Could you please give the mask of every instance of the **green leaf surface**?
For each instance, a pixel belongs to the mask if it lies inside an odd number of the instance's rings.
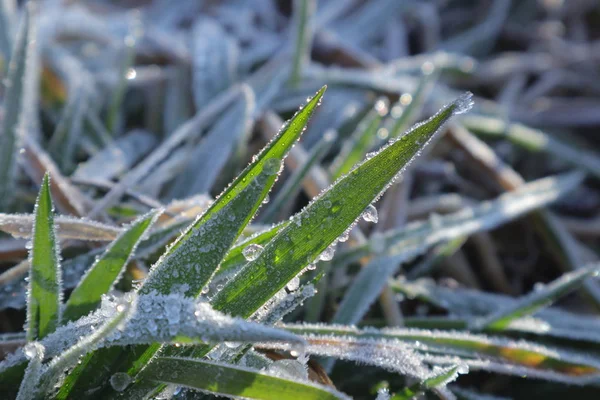
[[[426,391],[426,390],[434,388],[438,386],[444,385],[456,379],[459,372],[459,366],[451,366],[453,367],[446,368],[430,377],[422,381],[405,388],[391,397],[391,400],[408,400],[412,399]]]
[[[107,249],[103,254],[91,267],[71,294],[66,304],[63,317],[67,321],[73,321],[95,309],[100,302],[102,295],[107,294],[118,280],[140,241],[156,220],[160,213],[153,211],[139,218],[128,227],[124,231]]]
[[[330,388],[299,379],[268,374],[264,372],[239,366],[188,358],[166,357],[159,357],[150,364],[142,373],[143,378],[158,382],[198,389],[213,394],[242,398],[268,400],[291,400],[304,399],[308,400],[347,399],[348,397]]]
[[[43,180],[35,208],[35,224],[30,255],[30,269],[27,311],[27,340],[31,341],[43,338],[54,331],[60,322],[61,318],[61,273],[59,259],[59,249],[55,234],[53,208],[49,185],[49,177],[46,173]]]

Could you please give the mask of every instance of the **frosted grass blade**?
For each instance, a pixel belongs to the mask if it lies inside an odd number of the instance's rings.
[[[46,175],[42,183],[35,208],[36,221],[33,233],[30,261],[31,266],[29,278],[27,317],[27,340],[31,341],[42,338],[55,331],[61,320],[61,304],[62,296],[59,248],[54,227],[53,207],[50,192],[48,175]]]
[[[102,255],[91,267],[71,294],[65,305],[63,316],[64,321],[73,321],[95,309],[100,302],[102,296],[110,291],[121,275],[140,242],[154,223],[160,214],[160,212],[151,212],[139,218],[129,226],[125,228],[123,232],[107,249]]]
[[[433,376],[415,384],[405,388],[391,397],[391,400],[410,400],[421,395],[426,391],[438,387],[443,387],[448,383],[454,381],[458,377],[459,373],[464,373],[466,369],[468,372],[468,367],[464,366],[452,366],[447,368],[443,368],[440,372],[435,372]]]
[[[82,132],[87,99],[83,88],[78,87],[70,91],[69,98],[62,112],[61,118],[57,124],[48,147],[49,152],[58,160],[58,164],[62,171],[66,173],[72,172],[74,165],[74,159],[77,142],[80,138]]]
[[[469,93],[445,107],[430,119],[416,127],[400,139],[386,146],[373,157],[365,161],[323,193],[293,218],[292,223],[283,229],[278,234],[264,249],[257,259],[247,264],[212,300],[216,309],[235,315],[248,317],[315,259],[354,223],[369,205],[376,200],[421,150],[435,135],[446,121],[454,115],[467,111],[471,106],[471,97]]]
[[[556,200],[567,193],[579,184],[583,178],[581,174],[576,173],[552,178],[544,178],[525,185],[515,191],[501,195],[496,200],[482,203],[474,207],[465,209],[453,214],[441,217],[437,216],[430,221],[413,223],[398,231],[371,237],[371,249],[384,251],[361,270],[346,293],[333,320],[338,323],[351,324],[358,323],[402,262],[406,262],[421,254],[434,245],[485,230],[492,229],[532,210]],[[345,265],[352,259],[373,253],[355,250],[352,257],[343,257]]]
[[[193,298],[200,295],[228,251],[259,208],[278,176],[282,167],[285,156],[303,132],[310,117],[320,102],[326,88],[324,86],[282,129],[278,135],[260,152],[254,160],[211,205],[177,240],[157,262],[139,290],[140,294],[160,293],[167,294],[177,290]],[[151,346],[133,368],[138,368],[144,365],[152,355],[158,351],[159,346]],[[78,371],[72,375],[74,380],[87,373]]]
[[[518,146],[533,152],[546,152],[557,158],[579,167],[589,172],[597,177],[600,177],[600,155],[588,149],[576,148],[568,144],[558,140],[542,131],[531,128],[524,125],[515,123],[509,124],[500,119],[478,115],[472,115],[461,119],[461,122],[466,128],[479,135],[508,140]]]
[[[125,38],[122,50],[121,64],[118,70],[117,83],[113,89],[113,93],[109,102],[106,118],[106,127],[108,131],[113,137],[117,136],[118,131],[121,129],[121,119],[122,105],[125,95],[127,87],[127,76],[129,68],[133,65],[135,56],[135,48],[136,38],[130,35]]]
[[[294,45],[293,49],[294,53],[292,69],[289,81],[292,86],[297,86],[302,78],[302,71],[306,64],[310,61],[310,57],[312,36],[312,24],[311,20],[316,8],[316,0],[294,0],[293,5],[293,10],[294,20],[292,25],[295,29],[294,41]]]
[[[18,128],[24,124],[24,99],[25,79],[27,75],[28,61],[31,57],[32,46],[31,41],[32,29],[31,22],[30,7],[26,7],[16,40],[8,67],[6,91],[4,95],[2,125],[0,129],[0,210],[4,210],[9,204],[14,194],[14,189],[18,149],[22,141]]]
[[[7,69],[8,64],[12,50],[13,32],[13,22],[16,6],[15,0],[2,0],[0,3],[0,50],[3,70]]]
[[[152,380],[158,383],[167,383],[192,388],[210,394],[239,398],[270,400],[294,400],[298,399],[315,400],[338,399],[349,399],[347,396],[331,388],[289,376],[277,375],[241,366],[190,358],[168,357],[159,357],[150,364],[142,373],[143,378]]]
[[[43,369],[43,365],[42,363],[44,358],[45,348],[39,342],[31,342],[24,347],[24,352],[29,361],[29,363],[26,369],[17,395],[16,400],[30,400],[35,398],[38,393],[39,383]]]
[[[55,223],[57,236],[63,240],[68,239],[73,239],[87,241],[112,241],[122,232],[121,228],[81,218],[78,218],[60,215],[55,217]],[[31,238],[35,217],[33,214],[4,214],[0,213],[0,231],[6,232],[16,238]]]
[[[594,265],[561,275],[562,276],[541,289],[532,292],[516,302],[512,305],[501,309],[489,316],[480,320],[476,320],[471,327],[478,330],[482,329],[493,330],[502,330],[506,328],[516,319],[533,314],[543,308],[548,306],[562,296],[580,287],[587,278],[592,277],[597,277],[600,272],[600,266]]]
[[[301,184],[303,179],[314,165],[319,163],[327,154],[337,138],[335,131],[331,131],[324,134],[323,138],[312,148],[306,160],[301,167],[297,168],[287,180],[260,218],[263,221],[270,222],[274,222],[278,214],[284,206],[289,204],[301,189]]]
[[[443,364],[466,364],[480,369],[520,376],[525,375],[546,379],[574,383],[583,383],[597,379],[600,375],[600,359],[594,356],[583,355],[574,351],[546,347],[522,340],[514,341],[502,338],[454,331],[443,331],[416,329],[385,328],[381,329],[367,328],[362,330],[352,326],[330,325],[289,324],[279,326],[302,336],[310,343],[315,338],[364,338],[376,339],[384,342],[388,340],[398,340],[417,349],[426,362],[439,363],[430,359],[435,353],[447,358]],[[503,365],[503,369],[496,368]]]
[[[139,293],[146,294],[154,290],[166,294],[171,292],[174,285],[185,283],[189,285],[186,293],[193,297],[199,295],[231,246],[259,208],[277,178],[286,154],[300,136],[313,112],[319,103],[326,88],[324,87],[292,118],[275,139],[270,142],[253,161],[214,202],[180,237],[161,258],[153,268]]]
[[[375,109],[370,111],[360,122],[355,131],[342,147],[339,154],[333,162],[330,171],[331,177],[333,181],[350,172],[355,165],[359,163],[372,148],[376,140],[376,133],[381,123],[383,115],[383,108],[387,113],[387,100],[381,99],[375,103]]]

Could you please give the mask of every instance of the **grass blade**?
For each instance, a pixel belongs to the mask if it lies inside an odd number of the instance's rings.
[[[310,345],[313,339],[328,338],[369,338],[383,340],[396,340],[416,346],[426,362],[440,364],[466,364],[473,369],[479,369],[519,376],[526,375],[532,377],[576,384],[597,380],[600,375],[600,360],[595,357],[582,355],[575,352],[546,347],[521,340],[517,342],[501,338],[457,332],[449,332],[419,329],[384,328],[379,330],[370,328],[361,330],[354,327],[337,325],[285,325],[281,327],[304,337]],[[435,360],[432,354],[442,354]]]
[[[12,22],[14,18],[14,13],[16,5],[14,0],[2,0],[0,3],[0,53],[2,56],[0,66],[2,70],[2,75],[7,66],[12,50],[12,44],[13,36],[12,27]]]
[[[376,133],[381,123],[384,112],[387,113],[388,104],[386,104],[387,99],[379,99],[375,105],[375,109],[372,110],[361,120],[352,136],[345,142],[339,154],[334,161],[330,171],[332,180],[338,179],[352,170],[352,168],[362,160],[368,152],[372,149],[376,139]]]
[[[167,357],[159,357],[144,370],[143,377],[158,383],[167,383],[192,388],[211,394],[241,398],[269,400],[288,400],[304,399],[308,400],[347,399],[348,397],[330,388],[290,377],[272,375],[265,372],[239,366],[189,358]]]
[[[77,218],[66,216],[56,216],[55,223],[57,236],[62,240],[71,239],[89,241],[113,241],[122,231],[120,228],[81,218]],[[9,234],[16,238],[32,238],[32,229],[35,222],[35,215],[31,214],[4,214],[0,213],[0,230]]]
[[[284,157],[300,136],[313,112],[319,103],[324,92],[325,86],[293,118],[274,140],[269,143],[257,157],[189,228],[161,258],[153,268],[140,291],[141,294],[147,294],[154,290],[160,293],[169,294],[175,285],[185,283],[189,286],[185,293],[193,297],[199,295],[231,246],[259,208],[275,181],[281,168]]]
[[[293,5],[294,22],[293,26],[296,28],[294,39],[294,55],[291,74],[289,80],[291,86],[297,86],[300,82],[302,78],[302,71],[305,66],[310,60],[312,34],[311,19],[316,9],[316,0],[294,0]]]
[[[375,156],[361,164],[312,202],[301,212],[268,244],[257,259],[247,264],[212,300],[215,308],[226,313],[248,317],[313,261],[346,231],[373,201],[377,200],[380,195],[406,166],[435,135],[446,121],[454,115],[467,111],[471,106],[470,94],[462,97],[444,108],[429,120],[417,126],[400,139],[387,145]]]
[[[542,289],[534,291],[517,302],[513,305],[499,310],[488,317],[475,322],[472,327],[476,329],[501,330],[509,326],[514,320],[534,313],[543,308],[548,306],[562,296],[578,288],[588,277],[597,277],[600,272],[600,268],[597,264],[589,267],[577,270],[563,275]]]
[[[17,395],[16,400],[30,400],[35,398],[38,392],[39,383],[42,373],[43,367],[42,363],[44,358],[45,348],[39,342],[31,342],[25,346],[24,351],[25,355],[29,359],[29,363],[27,367]]]
[[[400,392],[391,397],[391,400],[410,400],[422,394],[426,391],[440,386],[444,386],[448,383],[454,381],[458,377],[459,373],[465,373],[464,371],[469,369],[465,366],[453,366],[443,369],[440,373],[435,373],[435,375],[415,384],[405,388]]]
[[[558,140],[540,130],[533,129],[521,124],[508,124],[503,120],[496,118],[477,115],[473,115],[461,119],[461,123],[468,129],[479,135],[508,140],[514,144],[527,150],[534,152],[545,152],[557,158],[579,167],[589,172],[595,176],[600,178],[600,155],[588,149],[576,148]]]
[[[335,141],[337,135],[334,130],[324,134],[323,138],[312,148],[305,162],[300,167],[296,169],[283,186],[265,211],[261,216],[261,220],[267,222],[274,222],[278,214],[284,206],[289,204],[301,189],[301,182],[310,170],[312,166],[319,163],[327,154]]]
[[[107,294],[118,280],[141,240],[152,226],[161,212],[151,212],[135,220],[129,227],[125,228],[123,232],[108,248],[104,253],[92,266],[71,294],[65,306],[63,317],[64,321],[73,321],[95,309],[98,304],[100,304],[102,295]]]
[[[32,46],[30,38],[32,34],[30,7],[26,7],[13,50],[8,68],[6,93],[4,97],[2,125],[0,131],[0,210],[6,209],[14,194],[14,182],[16,175],[16,157],[21,140],[18,128],[26,121],[23,121],[25,79],[27,75],[28,61],[31,56]]]
[[[43,338],[54,331],[57,327],[61,319],[61,273],[59,261],[59,249],[54,226],[53,207],[50,192],[48,175],[45,175],[35,207],[36,221],[32,241],[32,247],[30,253],[30,261],[31,267],[28,294],[27,321],[27,340],[31,341]]]

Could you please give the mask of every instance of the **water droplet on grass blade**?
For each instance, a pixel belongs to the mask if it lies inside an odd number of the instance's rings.
[[[378,214],[377,210],[373,205],[369,205],[365,210],[363,214],[362,213],[362,217],[365,221],[370,222],[377,223],[378,221]]]
[[[247,261],[252,261],[256,259],[260,255],[263,250],[263,246],[256,244],[251,244],[249,245],[243,249],[242,253],[244,257]]]
[[[113,374],[110,379],[110,383],[112,387],[115,391],[120,392],[124,391],[130,384],[132,380],[130,376],[126,373],[122,372],[118,372],[118,373]]]

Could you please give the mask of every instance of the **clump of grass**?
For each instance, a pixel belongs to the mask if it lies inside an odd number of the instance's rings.
[[[516,395],[532,386],[541,391],[593,394],[600,379],[600,319],[597,256],[588,237],[562,220],[570,208],[581,204],[579,191],[594,192],[600,161],[594,150],[580,151],[572,142],[526,125],[507,99],[526,86],[525,78],[508,79],[497,101],[476,98],[463,88],[490,94],[477,85],[482,78],[499,85],[493,60],[477,66],[475,58],[504,47],[503,28],[511,18],[538,21],[525,6],[497,0],[469,24],[455,20],[463,5],[377,0],[368,2],[300,0],[252,7],[244,2],[141,2],[136,12],[122,13],[127,6],[104,1],[78,4],[0,2],[0,72],[7,83],[0,91],[0,263],[6,267],[0,276],[1,335],[0,390],[4,398],[192,399],[219,396],[260,399],[406,399],[422,396],[445,399]],[[423,24],[423,56],[407,55],[409,33]],[[528,167],[525,151],[540,155],[543,167]],[[528,260],[514,261],[524,240]],[[532,99],[545,88],[536,87],[524,97]],[[461,53],[427,52],[434,47]]]

